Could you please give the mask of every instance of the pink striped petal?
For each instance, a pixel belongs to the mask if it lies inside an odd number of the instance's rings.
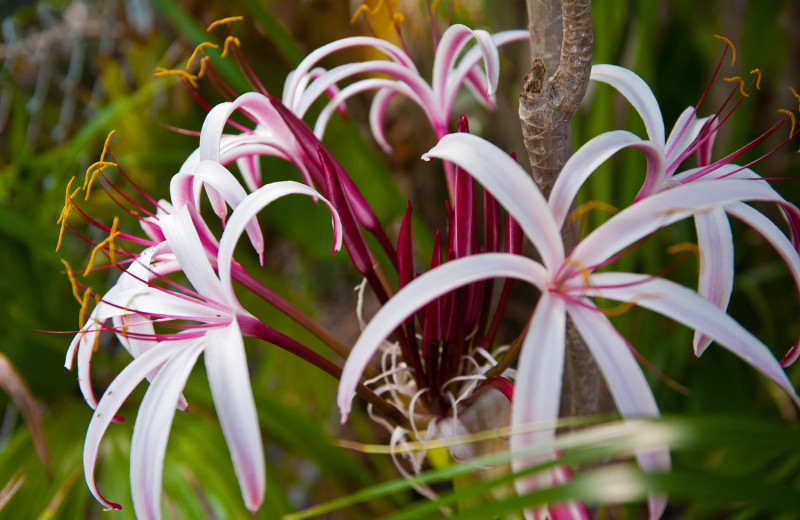
[[[105,432],[119,409],[130,394],[142,381],[146,375],[182,350],[197,344],[199,340],[190,340],[186,342],[167,342],[156,348],[150,350],[132,361],[110,384],[103,395],[93,415],[87,431],[84,445],[83,458],[84,473],[88,487],[97,500],[110,509],[119,509],[120,505],[110,502],[104,498],[97,488],[94,475],[100,443]]]
[[[457,133],[444,136],[435,147],[422,157],[426,160],[435,157],[454,163],[470,174],[493,195],[496,200],[512,215],[539,252],[545,265],[551,270],[563,263],[564,253],[560,231],[544,198],[528,174],[507,154],[493,144],[477,136],[466,133]]]
[[[242,336],[235,319],[228,327],[213,329],[207,333],[204,357],[209,384],[220,424],[230,452],[235,472],[239,482],[246,507],[255,514],[264,500],[266,482],[263,446],[255,404],[252,392]]]
[[[665,134],[664,123],[658,103],[650,88],[644,80],[633,72],[620,66],[605,64],[593,65],[590,79],[596,81],[607,83],[621,93],[631,104],[641,116],[650,139],[663,149],[665,145]]]
[[[695,215],[694,220],[697,233],[697,243],[699,251],[699,268],[698,293],[725,311],[728,306],[733,288],[734,274],[734,247],[732,233],[726,212],[720,206]],[[695,331],[693,341],[695,355],[700,356],[711,343],[711,339]]]
[[[652,310],[683,324],[708,336],[715,342],[727,349],[758,370],[784,390],[800,408],[800,400],[786,374],[768,348],[742,326],[715,305],[693,291],[675,283],[656,277],[626,273],[600,273],[592,275],[592,286],[585,291],[589,295],[629,302]]]
[[[566,163],[553,186],[548,202],[551,210],[558,226],[563,226],[575,198],[579,190],[592,173],[604,162],[619,151],[627,147],[634,147],[644,151],[647,162],[647,169],[645,183],[640,192],[653,192],[659,183],[663,181],[665,165],[662,150],[652,142],[644,141],[634,134],[627,131],[620,130],[604,133],[594,138],[579,148]]]
[[[220,241],[219,253],[217,259],[219,276],[226,299],[220,301],[238,302],[233,291],[231,273],[234,249],[247,224],[262,210],[272,202],[287,195],[296,194],[307,195],[326,204],[331,214],[333,233],[333,251],[337,251],[341,248],[342,240],[342,228],[339,216],[332,204],[311,187],[292,181],[282,181],[268,184],[251,193],[243,200],[232,214]]]
[[[198,340],[186,344],[162,366],[157,376],[146,393],[139,408],[131,441],[130,466],[131,494],[136,517],[157,520],[161,519],[161,503],[163,466],[169,433],[181,392],[192,369],[204,346],[204,340]]]

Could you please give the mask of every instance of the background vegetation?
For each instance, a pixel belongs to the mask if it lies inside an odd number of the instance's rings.
[[[153,78],[155,67],[182,65],[213,19],[242,14],[246,20],[235,27],[245,53],[268,89],[279,95],[285,75],[309,51],[336,38],[367,32],[363,23],[348,24],[355,6],[343,0],[315,1],[57,0],[0,4],[2,27],[0,87],[0,343],[0,518],[98,518],[101,510],[82,482],[81,449],[91,412],[79,394],[74,374],[62,368],[67,345],[78,326],[78,309],[60,259],[83,266],[91,248],[69,233],[57,254],[58,220],[67,182],[97,160],[108,132],[115,128],[114,153],[128,174],[154,197],[166,197],[169,179],[196,145],[196,138],[175,132],[170,127],[199,130],[205,113],[172,78]],[[800,458],[796,408],[758,374],[722,349],[712,347],[700,360],[692,356],[690,332],[647,312],[634,310],[618,318],[621,330],[655,368],[648,374],[666,420],[654,424],[606,425],[594,435],[568,437],[563,449],[568,462],[592,467],[568,487],[526,497],[483,499],[489,489],[507,487],[509,475],[475,480],[470,468],[442,462],[429,476],[443,492],[442,504],[422,502],[398,476],[387,455],[368,455],[336,447],[335,438],[385,444],[388,438],[362,413],[355,413],[347,427],[340,427],[334,401],[336,382],[266,344],[250,344],[253,386],[266,445],[268,472],[267,501],[255,518],[276,518],[320,504],[330,505],[312,513],[331,518],[436,518],[444,501],[454,506],[460,518],[489,518],[519,509],[520,505],[576,495],[593,503],[638,501],[648,489],[671,492],[670,517],[796,517],[800,512]],[[713,34],[723,34],[738,44],[740,73],[759,67],[764,75],[760,91],[744,102],[716,143],[717,158],[747,143],[778,120],[777,110],[795,103],[788,86],[800,87],[800,3],[793,1],[594,0],[596,62],[630,66],[651,85],[663,109],[667,129],[685,107],[698,102],[722,50]],[[353,117],[335,121],[326,142],[377,207],[381,220],[394,230],[409,197],[430,225],[438,225],[443,193],[437,177],[420,173],[419,155],[434,144],[419,114],[399,107],[391,119],[390,136],[399,156],[384,156],[364,132],[365,101],[352,103]],[[165,513],[172,518],[247,518],[213,408],[201,365],[197,367],[185,392],[192,410],[175,418],[165,469]],[[264,215],[271,252],[264,276],[271,286],[323,321],[344,341],[357,337],[352,288],[358,282],[344,257],[329,259],[327,230],[299,218],[294,206],[286,205]],[[737,282],[730,313],[782,356],[800,329],[798,297],[786,268],[765,243],[744,228],[737,228]],[[505,49],[497,113],[486,115],[465,103],[472,127],[507,148],[521,151],[515,101],[528,59],[525,46]],[[114,518],[131,518],[127,450],[141,388],[124,409],[127,421],[108,430],[99,471],[101,490],[125,507]],[[623,100],[608,87],[593,88],[574,124],[574,143],[614,128],[644,129]],[[651,426],[674,442],[676,470],[672,475],[641,476],[630,464],[597,466],[647,442],[639,434]],[[641,180],[641,158],[632,152],[610,163],[581,196],[624,205]],[[455,19],[491,31],[525,27],[523,1],[461,0]],[[657,272],[674,259],[665,252],[668,244],[694,238],[691,226],[673,226],[626,260],[644,272]],[[792,178],[773,183],[790,201],[799,202],[797,141],[754,167],[763,176]],[[424,2],[403,1],[405,43],[422,64],[431,61]],[[93,365],[95,387],[101,391],[130,359],[112,340],[100,346]],[[598,515],[605,518],[639,518],[642,505],[600,507]],[[117,208],[99,196],[85,205],[94,217],[109,223]],[[314,341],[265,309],[263,319],[315,347]],[[246,88],[231,62],[218,60],[220,72],[241,92]],[[697,265],[691,258],[670,275],[691,284]],[[115,273],[92,273],[86,284],[99,288],[109,285]],[[715,83],[704,115],[717,105],[729,84]],[[268,179],[291,176],[286,166],[268,163]],[[782,134],[747,156],[754,158],[778,145]],[[523,317],[533,306],[522,293],[515,308]],[[99,238],[77,221],[70,223],[90,240]],[[792,367],[789,376],[800,387],[800,369]],[[594,213],[586,225],[598,225]]]

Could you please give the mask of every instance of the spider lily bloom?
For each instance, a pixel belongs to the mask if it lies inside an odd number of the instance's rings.
[[[237,301],[231,286],[231,246],[248,227],[257,213],[274,200],[289,194],[304,194],[325,202],[331,210],[334,233],[334,250],[341,246],[341,224],[331,205],[310,187],[287,180],[265,186],[240,201],[223,234],[219,255],[226,265],[224,282],[218,278],[194,221],[188,204],[174,214],[160,216],[159,223],[166,241],[143,253],[98,304],[88,323],[77,336],[68,354],[68,366],[77,354],[80,371],[87,372],[93,346],[100,330],[112,330],[128,344],[147,344],[147,348],[140,348],[129,365],[113,380],[97,404],[87,434],[84,451],[84,468],[88,485],[96,498],[109,508],[118,509],[119,505],[105,499],[96,487],[94,469],[101,439],[122,403],[144,378],[152,381],[138,411],[131,445],[131,468],[132,496],[137,517],[160,518],[161,475],[169,430],[176,407],[184,407],[180,393],[198,356],[203,353],[213,399],[247,508],[255,512],[263,502],[265,486],[263,449],[244,350],[243,335],[260,338],[296,354],[330,372],[329,363],[316,353],[275,331],[249,314]],[[183,288],[165,278],[165,274],[181,270],[194,289]],[[110,329],[104,324],[110,319],[115,323]]]
[[[537,423],[550,424],[557,419],[564,359],[566,315],[570,316],[597,361],[620,413],[625,417],[658,416],[658,408],[644,376],[627,343],[592,299],[598,296],[644,307],[662,314],[703,333],[753,366],[782,388],[800,407],[800,400],[782,368],[766,346],[711,302],[689,289],[656,276],[612,272],[594,273],[594,269],[610,262],[617,253],[656,230],[711,207],[746,200],[762,200],[785,204],[766,184],[731,178],[710,183],[693,183],[655,194],[615,215],[581,241],[567,256],[559,232],[561,224],[528,174],[503,151],[477,136],[462,133],[446,135],[424,158],[440,158],[464,168],[512,215],[541,256],[541,263],[518,255],[501,253],[477,254],[449,262],[424,274],[402,289],[378,312],[362,333],[344,367],[337,400],[344,422],[350,410],[355,388],[365,367],[383,341],[406,318],[448,292],[485,279],[502,277],[526,281],[542,291],[524,338],[517,366],[512,409],[511,429]],[[545,429],[534,432],[512,434],[511,447],[514,452],[555,439],[555,429]],[[646,470],[667,470],[670,466],[668,451],[664,449],[637,454],[639,464]],[[518,479],[515,485],[520,495],[549,484],[552,478],[543,474]],[[594,154],[577,152],[563,168],[595,168],[597,156],[605,152],[596,150]],[[542,456],[525,455],[512,458],[512,469],[519,471],[543,461]],[[653,519],[660,516],[666,503],[659,497],[650,498],[650,512]]]
[[[406,51],[380,38],[368,37],[345,38],[324,46],[311,53],[285,80],[282,102],[301,119],[314,102],[326,93],[334,93],[317,119],[313,130],[320,139],[334,110],[341,109],[348,98],[362,92],[376,90],[370,112],[370,125],[376,141],[389,154],[392,150],[384,134],[384,118],[389,101],[398,94],[409,98],[422,108],[432,127],[437,139],[449,132],[454,102],[463,85],[467,85],[481,104],[489,108],[494,107],[494,92],[498,83],[499,67],[498,47],[511,42],[529,39],[528,31],[505,31],[492,35],[482,30],[472,30],[462,25],[452,25],[445,31],[436,46],[431,83],[424,79]],[[372,60],[347,64],[328,70],[316,66],[319,62],[337,51],[358,46],[375,48],[385,54],[389,60]],[[355,81],[344,87],[339,86],[339,82],[362,75],[376,73],[384,74],[394,78],[372,77]],[[466,52],[459,62],[458,58],[472,37],[478,43]],[[454,195],[452,172],[448,170],[447,177],[450,194]],[[483,58],[484,74],[478,73],[477,63]]]
[[[711,117],[697,118],[697,112],[717,74],[725,56],[724,52],[709,85],[696,107],[690,107],[682,112],[665,142],[664,124],[659,106],[650,88],[638,75],[627,69],[613,65],[595,65],[592,70],[591,79],[609,84],[626,97],[642,118],[651,143],[655,145],[653,152],[661,156],[647,172],[643,185],[633,201],[636,202],[677,186],[698,182],[710,182],[727,178],[749,179],[764,185],[768,183],[748,167],[761,158],[742,166],[732,163],[791,120],[792,124],[788,137],[781,146],[797,135],[794,126],[794,115],[783,109],[784,117],[754,141],[716,161],[712,161],[711,150],[716,134],[750,90],[760,79],[760,71],[752,71],[757,74],[745,91],[742,78],[725,78],[739,80],[723,105]],[[786,264],[800,292],[800,255],[796,252],[800,244],[800,220],[796,211],[784,212],[790,226],[791,242],[778,226],[760,212],[741,202],[714,207],[693,216],[701,253],[698,292],[723,309],[727,308],[732,293],[734,273],[733,242],[728,215],[742,221],[764,237],[774,248]],[[566,212],[564,204],[571,200],[589,172],[584,170],[561,176],[551,196],[551,204]],[[610,133],[600,139],[599,146],[607,147],[609,155],[622,147],[634,145],[639,139],[628,133]],[[800,357],[800,333],[794,345],[782,360],[784,367]],[[694,338],[695,353],[700,356],[712,340],[698,332]],[[699,166],[682,172],[676,171],[690,155],[696,155]],[[728,108],[738,92],[739,98]]]

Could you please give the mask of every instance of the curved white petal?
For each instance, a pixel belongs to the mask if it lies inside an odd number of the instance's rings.
[[[600,368],[618,410],[625,417],[658,417],[660,413],[654,397],[645,377],[634,357],[628,344],[606,317],[596,308],[592,309],[579,305],[572,305],[567,308],[569,314]],[[668,446],[656,450],[636,452],[640,467],[646,471],[665,471],[670,469],[671,464]],[[657,519],[661,517],[666,506],[666,497],[659,495],[649,497],[650,519]]]
[[[665,132],[663,118],[657,101],[650,88],[643,79],[630,70],[616,65],[601,64],[592,66],[590,79],[606,83],[613,87],[623,95],[639,113],[645,125],[649,138],[663,149],[665,145]]]
[[[230,452],[235,472],[239,482],[246,507],[255,514],[264,500],[266,481],[263,447],[255,404],[252,392],[242,336],[235,319],[229,326],[210,330],[206,333],[205,363],[209,384],[220,424]]]
[[[197,292],[218,302],[231,304],[232,300],[228,300],[201,243],[193,224],[188,209],[184,207],[175,215],[169,215],[162,218],[162,228],[165,236],[181,266],[183,272]]]
[[[482,95],[488,98],[494,95],[498,83],[500,63],[499,53],[492,37],[486,30],[475,30],[470,33],[477,43],[476,47],[482,55],[486,79],[486,90]],[[470,71],[474,70],[475,64],[462,59],[460,63],[447,75],[443,91],[439,93],[443,102],[445,102],[444,106],[451,107],[456,96]]]
[[[697,242],[699,253],[699,264],[698,293],[719,307],[723,312],[727,309],[733,288],[734,274],[734,248],[732,232],[725,210],[718,206],[700,214],[695,215],[694,220],[697,233]],[[695,355],[700,356],[711,343],[711,339],[696,331],[693,340]]]
[[[426,160],[435,157],[454,163],[473,176],[517,221],[529,239],[537,249],[548,269],[553,269],[560,265],[564,258],[564,250],[559,227],[554,219],[545,199],[527,172],[521,167],[507,154],[493,144],[477,136],[466,133],[457,133],[444,136],[435,147],[422,157]]]
[[[601,134],[580,147],[567,161],[553,186],[548,203],[558,226],[563,226],[571,206],[579,190],[592,173],[604,162],[619,151],[627,147],[635,147],[644,151],[647,162],[647,171],[643,190],[652,191],[663,179],[665,166],[662,149],[650,141],[644,141],[633,133],[622,130],[618,130]]]
[[[127,366],[109,385],[99,402],[88,427],[84,443],[83,462],[85,476],[88,487],[95,498],[107,507],[118,509],[118,505],[110,502],[101,495],[98,489],[94,478],[94,474],[100,443],[105,432],[119,409],[130,394],[150,372],[161,365],[181,350],[195,344],[199,340],[190,340],[186,343],[177,341],[164,343],[157,348],[152,349],[131,361]]]
[[[302,117],[315,101],[329,89],[340,81],[357,75],[379,73],[394,77],[403,82],[415,93],[415,97],[421,100],[424,107],[430,109],[437,107],[437,101],[433,96],[430,86],[415,69],[411,70],[407,67],[394,62],[383,60],[373,60],[364,62],[350,63],[333,68],[314,80],[296,101],[292,110],[298,117]]]
[[[207,160],[201,160],[193,171],[188,173],[179,173],[173,176],[170,184],[171,198],[176,208],[181,208],[188,202],[192,202],[198,207],[199,200],[185,198],[191,193],[191,185],[200,182],[210,188],[222,198],[222,208],[215,208],[215,212],[223,221],[227,213],[226,203],[234,209],[247,195],[246,191],[227,168],[218,162]],[[259,255],[263,256],[264,240],[257,220],[253,219],[247,226],[247,232],[252,245]]]
[[[393,61],[402,65],[411,71],[416,72],[416,67],[412,59],[401,49],[388,41],[373,37],[351,37],[335,41],[313,51],[299,64],[297,68],[288,75],[285,82],[281,101],[291,110],[295,111],[298,100],[305,88],[310,72],[320,60],[331,54],[347,48],[360,46],[371,47],[384,53]]]
[[[760,212],[744,203],[733,203],[725,206],[725,211],[730,215],[742,221],[756,231],[767,240],[780,256],[788,268],[794,280],[798,293],[800,293],[800,255],[793,245],[778,226]],[[791,365],[800,355],[800,336],[781,362],[783,366]]]
[[[388,143],[384,130],[384,117],[389,103],[397,91],[390,89],[385,89],[377,92],[374,97],[370,106],[369,119],[370,126],[373,136],[380,147],[388,154],[393,154],[393,147]]]
[[[519,433],[512,433],[510,440],[511,452],[515,454],[511,461],[512,468],[516,473],[554,457],[555,453],[519,454],[515,453],[540,444],[552,443],[555,439],[555,422],[558,416],[563,374],[565,350],[566,304],[562,298],[545,291],[539,299],[520,353],[512,407],[512,430],[534,426],[545,422],[543,429]],[[515,479],[516,491],[521,495],[549,485],[552,480],[548,472]]]
[[[547,282],[547,273],[542,265],[522,256],[503,253],[485,253],[471,256],[448,262],[418,277],[393,296],[378,312],[363,331],[350,353],[345,363],[339,385],[337,403],[342,415],[342,422],[345,422],[350,411],[356,387],[367,364],[382,343],[406,318],[431,301],[455,289],[477,281],[492,278],[510,278],[525,281],[541,289],[545,289]]]
[[[138,412],[131,441],[130,466],[131,494],[136,517],[157,520],[161,518],[161,499],[163,466],[169,433],[179,399],[188,377],[198,357],[203,350],[204,340],[186,343],[183,349],[173,356],[163,366],[145,394]]]
[[[585,294],[629,302],[650,309],[681,323],[704,334],[748,363],[774,382],[785,391],[800,408],[800,400],[787,376],[769,349],[748,331],[715,305],[691,290],[668,280],[650,276],[626,273],[599,273],[592,275],[592,287],[587,289]]]
[[[281,181],[265,185],[247,196],[233,212],[220,241],[219,253],[217,259],[219,276],[227,299],[221,301],[238,302],[232,288],[231,270],[234,249],[248,222],[273,201],[290,194],[300,194],[307,195],[326,204],[330,210],[334,237],[333,251],[341,249],[342,239],[341,223],[338,214],[332,204],[311,187],[292,181]]]
[[[318,117],[314,127],[314,133],[320,141],[323,137],[325,130],[327,124],[339,105],[354,95],[370,90],[379,90],[383,92],[391,92],[392,95],[400,93],[410,98],[424,109],[423,100],[418,96],[414,90],[404,83],[400,81],[383,78],[368,78],[354,83],[344,88],[332,98],[324,108]]]
[[[712,182],[690,183],[648,197],[636,203],[615,215],[582,240],[571,253],[571,258],[575,260],[575,266],[591,267],[600,264],[622,249],[651,233],[661,228],[695,214],[706,211],[716,206],[744,200],[760,200],[778,202],[784,202],[782,198],[770,187],[764,183],[747,180],[731,180],[725,179]]]
[[[665,151],[667,157],[666,161],[670,171],[674,171],[679,164],[675,163],[679,158],[695,140],[706,123],[712,117],[697,118],[695,107],[687,107],[681,114],[672,129],[667,140]]]

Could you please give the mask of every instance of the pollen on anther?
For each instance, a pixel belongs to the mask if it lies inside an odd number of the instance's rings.
[[[84,200],[88,201],[90,194],[92,184],[95,180],[97,176],[105,167],[110,166],[116,167],[119,165],[115,162],[110,162],[101,160],[94,163],[87,168],[83,189],[86,191],[85,199]],[[90,177],[90,172],[94,170],[91,175]]]
[[[790,139],[794,137],[794,133],[796,125],[796,120],[795,116],[791,111],[784,109],[778,109],[777,111],[784,114],[790,118],[790,132],[789,137]]]
[[[745,90],[744,86],[744,82],[745,83],[743,78],[739,76],[736,76],[732,77],[728,77],[724,78],[723,77],[724,81],[733,82],[735,81],[739,83],[739,90],[743,97],[749,97],[749,96]]]
[[[210,42],[203,42],[197,46],[187,61],[185,68],[188,71],[192,63],[198,54],[202,53],[202,49],[206,47],[217,48],[220,46]],[[202,60],[201,65],[202,67]]]
[[[69,264],[66,259],[62,258],[61,257],[61,261],[65,268],[69,281],[71,285],[72,293],[74,297],[78,303],[82,303],[83,299],[80,294],[78,290],[78,285],[73,272]]]
[[[88,305],[89,297],[92,293],[92,287],[87,287],[82,298],[78,299],[81,305],[79,312],[79,327],[83,328],[85,324],[85,319]]]
[[[568,215],[568,221],[573,222],[590,211],[597,209],[610,214],[615,214],[619,212],[619,209],[610,204],[597,200],[593,200],[582,204]]]
[[[215,21],[208,26],[207,31],[208,33],[218,26],[225,24],[227,24],[238,21],[241,21],[245,18],[242,16],[231,16],[233,17],[228,17]]]
[[[159,77],[171,75],[176,75],[180,77],[191,84],[194,89],[198,87],[197,81],[197,76],[187,72],[188,71],[177,69],[169,69],[158,67],[153,75],[156,77]]]
[[[223,51],[221,55],[222,57],[226,57],[230,48],[230,44],[234,44],[238,47],[241,47],[241,44],[238,38],[230,34],[224,41]]]
[[[732,51],[732,55],[731,66],[734,66],[736,58],[736,48],[732,42],[732,41],[725,37],[718,35],[715,34],[714,37],[724,42],[730,47]]]
[[[119,219],[115,215],[109,234],[109,236],[95,246],[91,253],[89,261],[83,275],[85,278],[92,269],[97,254],[104,246],[108,245],[109,258],[112,263],[115,263],[115,251],[114,240],[120,233],[117,231]]]
[[[73,199],[81,189],[80,187],[75,189],[72,193],[70,193],[71,185],[75,178],[74,175],[67,184],[65,196],[65,203],[56,224],[60,224],[60,228],[58,241],[56,249],[58,251],[62,242],[63,232],[66,225],[66,221],[71,210],[75,206]]]
[[[689,252],[694,254],[699,257],[700,255],[700,251],[697,245],[691,242],[681,242],[670,246],[666,249],[668,254],[676,254],[682,252]]]
[[[756,74],[756,89],[760,89],[760,83],[762,76],[761,72],[759,68],[757,68],[750,71],[751,74]]]

